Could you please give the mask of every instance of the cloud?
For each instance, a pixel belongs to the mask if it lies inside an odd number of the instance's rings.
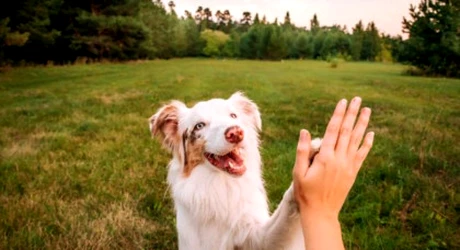
[[[346,25],[350,29],[361,19],[365,24],[373,20],[381,31],[393,35],[402,34],[402,20],[403,16],[408,16],[410,4],[416,4],[421,0],[283,0],[272,1],[266,0],[216,0],[212,1],[196,0],[175,0],[177,14],[182,16],[185,10],[195,12],[198,6],[209,7],[214,12],[218,10],[222,11],[227,9],[231,12],[235,19],[240,19],[242,15],[243,11],[250,11],[252,14],[259,13],[261,19],[264,14],[271,23],[276,18],[282,22],[287,11],[290,11],[291,21],[298,26],[309,26],[310,20],[315,13],[317,14],[321,25],[331,25],[335,24]]]

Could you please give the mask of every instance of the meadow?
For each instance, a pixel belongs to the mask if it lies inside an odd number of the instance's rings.
[[[365,63],[341,63],[333,69],[328,63],[316,61],[293,61],[275,62],[193,59],[176,59],[109,64],[14,68],[0,74],[0,249],[177,249],[174,212],[166,181],[169,156],[151,136],[148,127],[148,118],[163,104],[174,98],[191,105],[201,100],[218,97],[227,98],[234,92],[240,90],[257,103],[262,114],[263,130],[261,134],[264,176],[272,210],[290,183],[298,130],[308,128],[314,136],[321,136],[337,101],[359,95],[373,112],[369,130],[376,131],[375,144],[346,203],[340,218],[347,249],[460,249],[460,143],[460,80],[403,76],[404,65]]]

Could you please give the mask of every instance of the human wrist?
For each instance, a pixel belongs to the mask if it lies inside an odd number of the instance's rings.
[[[306,245],[306,249],[309,250],[335,249],[340,250],[344,249],[341,227],[338,217],[337,213],[326,212],[319,210],[307,210],[303,209],[301,212],[301,221],[304,234],[305,242],[309,242]]]
[[[322,208],[316,208],[308,206],[304,206],[300,205],[299,207],[300,209],[300,213],[302,218],[307,221],[313,221],[311,222],[322,221],[327,222],[332,224],[339,223],[339,213],[337,212]]]

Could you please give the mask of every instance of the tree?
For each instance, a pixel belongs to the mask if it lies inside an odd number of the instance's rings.
[[[252,23],[252,17],[250,12],[246,11],[244,13],[243,11],[243,16],[240,20],[240,23],[239,30],[242,34],[243,33],[248,31]]]
[[[315,34],[319,32],[320,28],[320,26],[318,18],[316,14],[314,14],[313,19],[310,20],[310,29],[313,34]]]
[[[201,18],[199,23],[200,25],[200,30],[203,31],[207,29],[214,29],[215,24],[212,19],[212,11],[208,8],[204,8],[204,9],[200,6],[198,9],[197,14],[199,10],[199,17]]]
[[[261,22],[263,24],[267,24],[267,20],[265,15],[264,15]]]
[[[287,55],[287,49],[285,45],[285,41],[283,36],[282,33],[281,27],[273,25],[269,25],[271,26],[266,26],[274,30],[270,33],[269,41],[267,47],[267,52],[266,59],[273,60],[279,60],[285,58]]]
[[[187,19],[193,19],[191,12],[190,12],[187,10],[184,11],[185,17]]]
[[[295,43],[295,47],[297,51],[298,56],[302,59],[307,58],[311,58],[313,54],[313,46],[312,41],[306,32],[301,32],[301,33],[297,38],[296,42]]]
[[[259,14],[257,13],[256,13],[253,24],[256,25],[260,24]]]
[[[410,19],[403,18],[403,31],[409,34],[409,38],[406,43],[405,47],[407,59],[410,63],[423,71],[427,74],[432,74],[456,77],[460,77],[460,1],[456,0],[422,0],[418,6],[411,5],[409,10],[410,12]]]
[[[285,28],[292,28],[293,25],[292,25],[289,11],[287,11],[285,16],[283,26]]]
[[[0,20],[0,66],[2,66],[2,64],[6,62],[5,57],[5,50],[13,46],[21,47],[22,46],[26,43],[29,37],[29,33],[21,33],[17,31],[13,32],[12,33],[9,26],[8,28],[9,18],[5,18],[7,19]]]
[[[173,45],[171,42],[174,38],[175,34],[173,24],[175,26],[177,18],[173,16],[168,15],[163,5],[159,4],[152,4],[148,2],[143,2],[140,6],[139,18],[142,23],[148,28],[150,34],[147,40],[148,47],[152,50],[150,57],[169,58],[173,57],[175,55]]]
[[[57,40],[62,33],[54,28],[51,21],[52,16],[59,10],[60,2],[52,0],[24,0],[22,1],[13,1],[3,5],[0,9],[0,20],[8,19],[8,26],[11,32],[19,32],[19,34],[24,34],[29,33],[28,38],[22,46],[9,46],[7,51],[8,57],[14,61],[26,60],[37,63],[45,63],[49,60],[52,60],[56,53],[53,53]]]
[[[245,58],[251,59],[255,59],[260,58],[259,55],[260,57],[261,44],[263,35],[261,33],[261,29],[259,25],[255,25],[257,26],[253,26],[246,32],[241,36],[239,48],[240,48],[240,55]]]
[[[246,25],[251,25],[252,23],[252,17],[250,12],[246,11],[244,12],[243,13],[243,17],[240,21],[241,24]]]
[[[230,36],[230,37],[229,41],[228,39],[222,51],[222,56],[227,57],[239,57],[240,55],[240,50],[239,52],[240,46],[240,36],[238,32],[232,32]]]
[[[188,19],[184,21],[185,31],[185,38],[187,41],[187,47],[185,56],[189,56],[193,57],[198,56],[200,55],[205,45],[205,43],[201,38],[199,28],[196,24],[193,19]]]
[[[201,38],[206,42],[206,46],[203,50],[203,54],[210,57],[218,57],[222,55],[222,52],[225,45],[229,39],[228,35],[220,31],[216,31],[210,30],[209,29],[202,32],[201,33]]]
[[[353,59],[353,60],[357,61],[361,59],[361,55],[362,51],[364,36],[364,27],[362,21],[360,20],[355,26],[352,30],[352,42],[351,55]]]
[[[323,30],[319,30],[318,33],[314,34],[313,43],[313,58],[316,59],[326,59],[328,53],[324,54],[327,51],[324,49],[323,48],[325,44],[325,41],[327,37],[327,31]]]
[[[380,53],[382,48],[381,47],[381,41],[380,37],[379,32],[374,23],[375,22],[370,22],[365,30],[362,45],[361,56],[361,60],[375,61],[377,57]]]
[[[174,2],[172,1],[171,0],[168,4],[168,5],[170,9],[170,13],[175,16],[177,16],[177,15],[174,9],[176,6]]]
[[[202,6],[199,6],[196,11],[195,14],[195,18],[196,24],[200,24],[204,17],[204,12]]]

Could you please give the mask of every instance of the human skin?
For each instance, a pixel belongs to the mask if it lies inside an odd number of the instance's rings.
[[[344,249],[340,225],[338,217],[346,198],[356,179],[357,175],[373,144],[374,133],[370,132],[365,135],[371,113],[370,108],[363,108],[360,112],[361,97],[354,97],[348,106],[345,99],[338,103],[327,127],[319,153],[315,157],[311,164],[309,158],[311,137],[308,131],[301,130],[299,138],[295,165],[293,170],[294,188],[294,194],[300,210],[302,227],[307,250],[338,249]],[[359,118],[355,124],[359,113]]]

